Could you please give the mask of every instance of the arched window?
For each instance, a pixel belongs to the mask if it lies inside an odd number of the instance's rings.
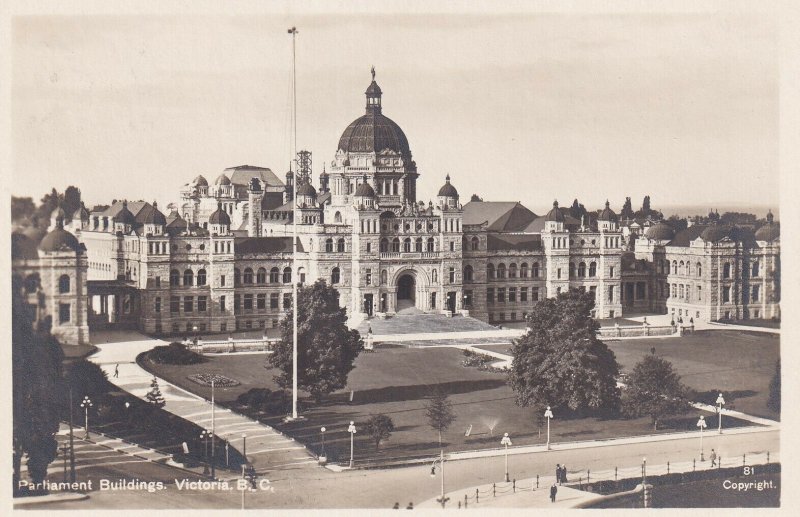
[[[473,236],[471,240],[471,250],[475,251],[479,250],[479,246],[480,242],[479,238],[477,236]]]
[[[520,267],[520,278],[528,278],[528,267],[527,263],[522,263]]]
[[[382,238],[380,242],[380,252],[388,252],[389,248],[389,242],[387,238]]]
[[[699,261],[696,265],[696,274],[698,277],[702,276],[702,266],[700,262]]]
[[[435,250],[435,242],[433,237],[429,237],[427,241],[427,251],[430,252],[434,252]]]
[[[392,242],[392,252],[399,252],[400,250],[400,242],[399,238],[395,237]]]
[[[292,271],[290,267],[286,267],[283,271],[283,282],[284,284],[288,284],[292,282]]]
[[[207,279],[207,274],[205,269],[200,269],[197,274],[197,284],[198,286],[202,286],[206,285]]]
[[[246,267],[244,271],[243,276],[243,283],[246,284],[252,284],[253,282],[253,271],[250,267]]]
[[[180,285],[180,273],[176,270],[171,270],[170,273],[170,286],[171,286],[175,287]]]
[[[512,263],[509,267],[509,278],[516,278],[517,276],[517,267],[516,263]]]
[[[194,274],[193,274],[192,270],[188,269],[184,271],[183,277],[183,281],[185,286],[189,286],[193,285]]]
[[[329,253],[332,252],[333,252],[333,240],[332,238],[328,238],[325,242],[325,251]]]
[[[731,267],[730,263],[725,263],[723,267],[723,278],[730,278],[731,274]]]
[[[415,244],[415,251],[418,252],[422,252],[423,250],[423,241],[421,237],[420,237],[416,239]]]
[[[383,269],[381,272],[380,280],[382,285],[385,285],[387,282],[387,270]]]
[[[265,268],[259,268],[257,271],[257,283],[262,284],[266,283],[266,272]]]
[[[589,268],[589,276],[591,277],[595,277],[597,274],[597,266],[595,262],[591,262]]]
[[[685,265],[683,261],[680,261],[679,264],[679,271],[681,275],[685,274]],[[682,296],[681,297],[682,299]]]
[[[334,222],[337,223],[341,223],[342,221],[342,217],[340,212],[338,211],[337,211],[334,216]]]
[[[501,263],[497,267],[496,272],[498,280],[499,279],[505,279],[506,277],[506,269],[505,265]]]
[[[576,269],[575,264],[571,262],[570,261],[569,268],[569,276],[570,278],[574,278],[575,277]]]
[[[337,242],[337,252],[345,252],[345,240],[344,238],[340,238]]]
[[[531,267],[531,275],[533,278],[537,278],[540,276],[539,269],[539,264],[538,262],[534,262]]]
[[[578,266],[578,277],[585,277],[586,275],[586,265],[584,262],[580,262]]]
[[[672,272],[673,274],[677,274],[678,270],[677,271],[678,265],[677,261],[673,261],[672,264]]]
[[[495,268],[493,264],[488,262],[487,267],[487,279],[495,279]]]
[[[340,280],[340,268],[336,267],[332,269],[331,274],[331,284],[339,284]]]
[[[467,265],[464,269],[464,283],[472,283],[473,281],[474,271],[472,266],[471,265]]]
[[[241,274],[239,269],[235,267],[234,272],[234,285],[239,285],[241,282]]]
[[[270,271],[270,283],[278,283],[279,281],[280,276],[280,272],[278,268],[277,267],[273,267]]]
[[[62,275],[59,279],[59,293],[69,293],[70,291],[70,277],[67,275]]]
[[[405,238],[403,244],[403,251],[406,252],[411,252],[411,250],[412,242],[410,238]]]

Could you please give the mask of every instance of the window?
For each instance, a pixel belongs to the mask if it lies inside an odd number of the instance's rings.
[[[415,252],[423,252],[423,247],[424,247],[422,238],[421,237],[416,239],[415,244]]]
[[[160,297],[156,297],[154,301],[154,310],[156,313],[160,313],[161,311],[161,299]]]
[[[253,282],[253,271],[250,267],[248,267],[244,269],[243,282],[245,284],[252,284]]]
[[[702,301],[702,286],[697,286],[697,299],[698,301]]]
[[[170,299],[170,312],[173,313],[178,313],[180,310],[180,297],[176,296],[172,296]]]
[[[437,298],[436,297],[437,292],[432,292],[431,295],[430,299],[431,303],[431,307],[432,309],[436,309]]]
[[[759,301],[759,286],[755,285],[757,286],[753,286],[751,299],[754,303]]]
[[[380,246],[379,248],[380,252],[388,252],[389,246],[389,242],[387,238],[383,238],[380,242]]]
[[[449,244],[449,249],[451,252],[455,251],[455,241],[450,241]]]
[[[578,277],[582,278],[586,276],[586,265],[584,262],[580,262],[582,263],[579,263],[577,273]]]
[[[179,286],[180,282],[180,275],[178,271],[176,270],[171,270],[170,273],[170,286],[174,287]]]
[[[279,307],[279,293],[271,293],[270,296],[270,309],[278,309]]]
[[[516,302],[516,288],[511,286],[508,290],[508,301],[514,303],[512,302]]]
[[[206,270],[204,269],[200,269],[197,274],[197,284],[198,286],[202,286],[206,285],[207,279]]]
[[[241,305],[241,297],[239,294],[235,294],[234,297],[234,311],[237,315],[240,311]]]
[[[333,240],[332,238],[328,238],[325,242],[325,251],[329,253],[333,252]]]
[[[449,270],[449,283],[455,283],[455,269],[454,267],[450,267]]]
[[[591,262],[589,266],[589,277],[596,277],[597,273],[597,265],[595,262]],[[612,277],[613,275],[613,267],[612,269]]]
[[[673,261],[672,264],[672,272],[673,274],[677,274],[678,270],[678,265],[677,261]]]
[[[520,301],[523,302],[527,302],[528,300],[528,288],[526,287],[521,287],[520,290]]]
[[[610,266],[609,271],[609,277],[611,278],[615,277],[614,276],[615,269],[614,266]]]
[[[193,312],[194,301],[194,297],[190,296],[186,296],[185,298],[184,296],[184,312],[187,313]]]
[[[70,277],[67,275],[62,275],[59,279],[59,293],[69,293],[70,291]]]
[[[516,321],[517,317],[517,313],[512,311],[510,319],[513,321]]]
[[[435,243],[434,238],[430,237],[432,238],[428,238],[427,243],[427,252],[434,252],[435,250]]]
[[[513,262],[509,267],[508,273],[508,277],[511,278],[516,278],[517,276],[517,265]]]
[[[557,279],[561,279],[561,272],[562,272],[561,268],[557,268]]]
[[[671,293],[670,295],[672,298],[676,298],[677,296],[677,286],[676,284],[672,284],[671,289]]]
[[[493,304],[495,300],[494,299],[494,288],[487,288],[487,296],[486,294],[488,304]]]
[[[614,286],[609,286],[608,291],[608,300],[609,302],[613,302],[614,300]]]
[[[371,268],[370,270],[369,268],[365,270],[365,281],[366,285],[371,285],[372,283],[372,275]]]
[[[241,274],[239,269],[235,268],[234,271],[234,284],[235,286],[239,286],[241,282]]]
[[[434,284],[438,282],[438,269],[433,268],[435,269],[432,270],[432,283],[434,283]]]
[[[538,301],[539,299],[539,288],[537,287],[533,287],[531,297],[532,301]]]
[[[292,306],[292,294],[290,293],[284,293],[283,298],[283,308],[286,309],[290,309]]]
[[[273,267],[270,271],[270,283],[278,283],[280,278],[280,272],[278,268],[277,267]]]
[[[498,288],[497,291],[497,302],[500,303],[505,303],[505,288]]]
[[[331,284],[339,284],[340,280],[340,268],[336,267],[332,269],[331,274]]]
[[[220,310],[221,312],[225,312],[226,310],[226,297],[224,296],[220,296],[219,301],[220,306]]]
[[[539,266],[538,262],[535,262],[531,267],[531,275],[534,279],[539,277]]]
[[[194,277],[192,270],[188,269],[184,271],[183,279],[185,287],[186,286],[192,286]]]
[[[475,251],[479,250],[479,246],[480,242],[478,237],[477,236],[473,236],[471,240],[471,250]]]
[[[253,294],[246,294],[244,295],[244,299],[243,306],[244,310],[252,310],[253,308]]]
[[[207,297],[205,296],[198,296],[197,307],[197,311],[200,312],[206,312],[207,310]]]
[[[495,277],[495,269],[493,264],[489,263],[488,265],[487,263],[487,278],[490,279],[494,279]]]
[[[342,222],[342,218],[341,213],[337,211],[334,216],[334,222],[336,223],[340,223]]]
[[[400,250],[400,242],[399,238],[394,238],[392,241],[392,247],[391,251],[396,253],[401,251]]]
[[[265,268],[259,268],[257,271],[257,276],[256,280],[258,284],[265,284],[266,282],[267,277],[266,270]]]
[[[366,244],[366,251],[367,253],[371,253],[371,244],[372,243],[368,242]]]
[[[520,267],[520,278],[528,278],[528,267],[527,263],[523,263]]]
[[[71,311],[70,304],[66,304],[62,303],[63,304],[59,304],[59,320],[60,324],[63,324],[69,322],[71,318]]]
[[[723,302],[725,303],[729,303],[730,301],[730,295],[731,287],[727,286],[723,288]]]
[[[345,239],[341,238],[337,240],[337,252],[345,252]]]
[[[179,328],[179,324],[176,322],[171,324],[171,332],[174,333],[178,333],[180,329]]]
[[[759,275],[759,264],[757,261],[752,263],[752,269],[751,276],[754,277],[758,277]]]
[[[283,282],[284,284],[288,284],[292,282],[292,272],[290,267],[286,267],[283,271]]]
[[[410,238],[405,238],[403,242],[403,251],[406,252],[411,252],[412,248],[412,242]]]
[[[497,267],[496,274],[498,279],[505,279],[506,277],[506,270],[505,265],[501,263]]]
[[[266,294],[262,293],[257,295],[256,308],[259,310],[265,310],[266,308]]]
[[[220,286],[223,287],[226,285],[226,279],[225,275],[220,275]]]
[[[465,290],[464,293],[464,307],[467,308],[471,308],[472,306],[473,292],[472,290]]]
[[[382,285],[385,285],[387,282],[387,269],[386,271],[385,269],[381,271],[380,276],[380,281]]]
[[[699,261],[696,265],[696,275],[697,277],[701,277],[702,275],[702,266],[700,262]]]
[[[471,265],[467,265],[464,269],[463,278],[464,283],[469,283],[473,282],[474,271],[472,266]]]
[[[730,263],[725,263],[723,267],[723,278],[730,278],[731,276],[731,267]]]
[[[156,276],[154,279],[156,288],[160,288],[161,286],[161,278],[160,276]]]

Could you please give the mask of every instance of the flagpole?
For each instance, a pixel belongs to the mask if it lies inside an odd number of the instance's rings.
[[[298,187],[297,168],[295,166],[294,179],[294,188],[292,193],[293,237],[292,275],[293,315],[292,382],[292,419],[298,419],[297,405],[298,397],[298,294],[296,277],[297,273],[297,211],[296,192]],[[287,31],[292,35],[292,47],[293,65],[292,69],[293,113],[293,155],[295,160],[297,155],[297,122],[296,85],[296,35],[298,31],[295,26]]]

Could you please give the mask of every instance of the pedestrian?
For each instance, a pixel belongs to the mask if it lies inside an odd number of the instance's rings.
[[[119,376],[119,364],[116,364],[115,367],[114,375],[113,376],[114,378],[118,378]]]
[[[711,463],[711,467],[717,466],[716,465],[716,463],[717,455],[714,449],[712,447],[710,457]]]
[[[556,485],[554,482],[550,489],[550,495],[551,503],[554,503],[556,499],[557,490],[558,490]]]
[[[559,483],[561,482],[561,465],[557,463],[555,477],[556,478],[556,482]]]
[[[391,509],[398,509],[400,508],[399,503],[400,502],[395,502],[393,508]]]
[[[407,507],[405,508],[411,510],[413,510],[414,509],[413,504],[412,502],[409,502]]]
[[[567,472],[566,465],[562,465],[562,472],[561,479],[562,483],[566,483],[568,481],[567,478]]]
[[[694,325],[694,323],[693,316],[692,318],[691,316],[689,321],[692,326]]]

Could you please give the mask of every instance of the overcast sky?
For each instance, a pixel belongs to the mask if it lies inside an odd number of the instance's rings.
[[[13,25],[12,140],[13,193],[38,197],[52,186],[79,185],[88,203],[110,202],[111,198],[175,201],[179,187],[200,173],[211,181],[227,167],[243,164],[267,166],[283,177],[290,159],[291,38],[286,28],[298,26],[298,147],[313,151],[315,177],[332,159],[343,129],[363,112],[372,64],[383,92],[383,112],[404,128],[421,176],[417,190],[422,200],[433,198],[449,172],[465,203],[474,192],[488,200],[521,201],[539,214],[547,210],[555,197],[567,205],[576,197],[589,208],[599,208],[608,197],[617,212],[626,195],[638,206],[648,193],[655,208],[670,205],[728,206],[740,204],[778,207],[778,80],[777,29],[765,17],[699,14],[695,15],[357,16],[121,16],[16,18]]]

